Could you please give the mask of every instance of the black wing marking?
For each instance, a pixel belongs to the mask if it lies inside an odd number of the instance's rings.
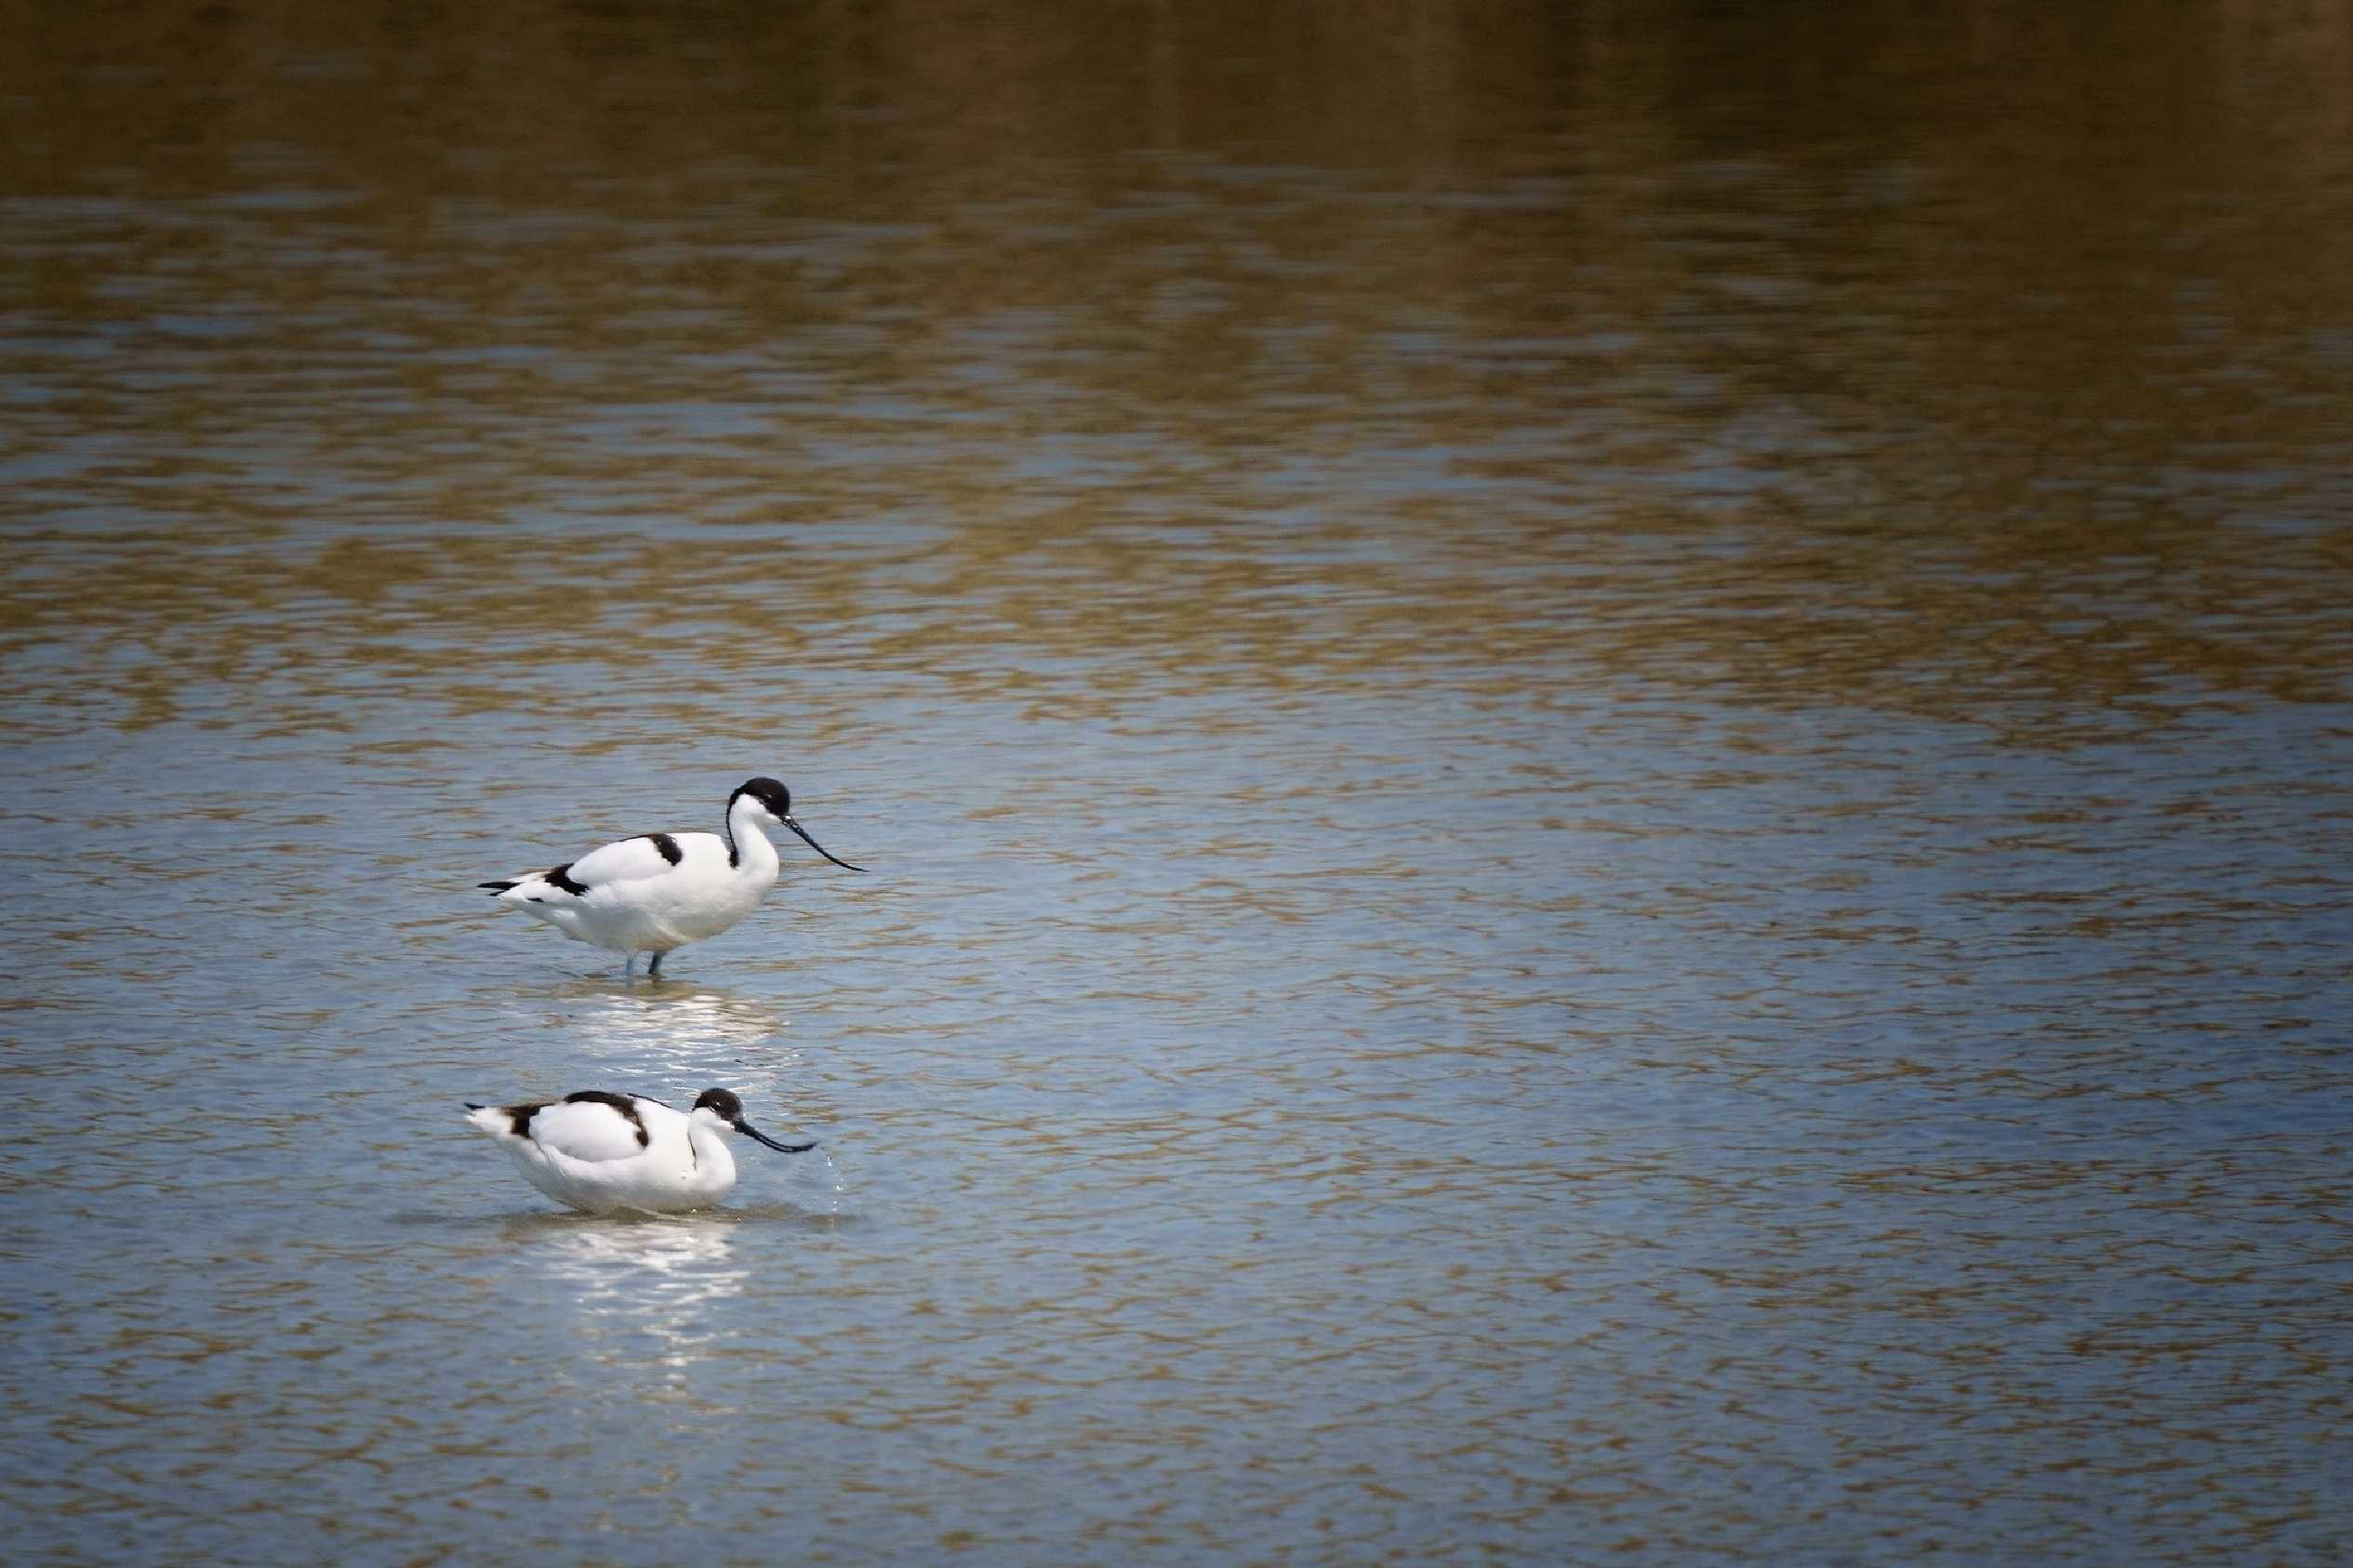
[[[601,1090],[573,1092],[565,1097],[565,1103],[592,1103],[605,1105],[618,1111],[633,1127],[638,1144],[642,1149],[650,1145],[650,1134],[631,1096]]]

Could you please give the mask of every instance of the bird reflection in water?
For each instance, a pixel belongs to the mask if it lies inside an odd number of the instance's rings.
[[[713,1388],[700,1386],[688,1375],[732,1338],[730,1302],[741,1296],[752,1269],[736,1256],[734,1222],[715,1216],[669,1216],[620,1221],[566,1215],[535,1215],[511,1219],[502,1229],[518,1260],[538,1268],[571,1291],[583,1351],[600,1365],[649,1362],[664,1369],[663,1388],[670,1395],[710,1406]],[[653,1355],[648,1359],[640,1345],[649,1341]]]
[[[674,984],[619,990],[602,981],[579,981],[563,988],[556,995],[566,1006],[562,1019],[567,1037],[584,1056],[659,1064],[661,1076],[677,1070],[692,1079],[698,1072],[713,1082],[731,1082],[749,1049],[763,1047],[754,1061],[774,1068],[796,1061],[799,1054],[782,1042],[788,1021],[766,1001],[719,986]]]

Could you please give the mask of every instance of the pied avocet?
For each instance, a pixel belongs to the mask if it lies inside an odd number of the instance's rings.
[[[576,1209],[596,1214],[686,1211],[707,1207],[733,1189],[738,1175],[728,1146],[728,1134],[740,1133],[782,1152],[800,1153],[815,1147],[814,1141],[788,1145],[751,1126],[736,1094],[715,1086],[703,1092],[686,1114],[653,1097],[594,1090],[573,1093],[561,1099],[492,1107],[468,1102],[468,1123],[497,1139],[538,1189]]]
[[[625,975],[640,950],[653,953],[648,975],[658,975],[663,955],[676,947],[725,932],[756,909],[779,872],[779,859],[766,831],[787,827],[834,865],[863,871],[823,850],[792,816],[787,787],[772,777],[751,777],[732,793],[724,815],[725,832],[657,832],[621,839],[544,872],[479,884],[501,902],[517,906],[576,939],[625,954]]]

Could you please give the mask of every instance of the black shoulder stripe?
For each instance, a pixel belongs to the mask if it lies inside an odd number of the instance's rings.
[[[546,874],[545,880],[559,890],[576,896],[584,896],[588,891],[587,886],[571,879],[568,874],[572,863],[567,862],[554,868]]]
[[[633,1127],[640,1148],[650,1145],[650,1135],[637,1108],[631,1096],[601,1090],[573,1092],[566,1096],[565,1103],[592,1103],[608,1106],[622,1114]]]
[[[654,832],[642,836],[651,843],[667,862],[674,867],[683,860],[683,852],[673,836],[666,832]]]
[[[537,1101],[503,1108],[510,1118],[510,1133],[519,1137],[528,1137],[531,1122],[536,1113],[552,1102]]]

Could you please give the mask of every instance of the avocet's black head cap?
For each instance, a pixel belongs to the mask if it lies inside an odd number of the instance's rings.
[[[739,1097],[727,1089],[714,1087],[706,1090],[697,1098],[694,1110],[711,1109],[731,1124],[739,1122],[744,1114]]]
[[[745,1118],[740,1101],[735,1094],[724,1088],[713,1087],[703,1092],[695,1102],[695,1110],[709,1109],[737,1131],[770,1148],[788,1153],[804,1152],[816,1146],[814,1140],[789,1145],[771,1137],[751,1125]]]
[[[753,777],[738,787],[734,793],[738,796],[750,796],[780,818],[788,818],[791,813],[789,789],[778,779],[763,776]]]

